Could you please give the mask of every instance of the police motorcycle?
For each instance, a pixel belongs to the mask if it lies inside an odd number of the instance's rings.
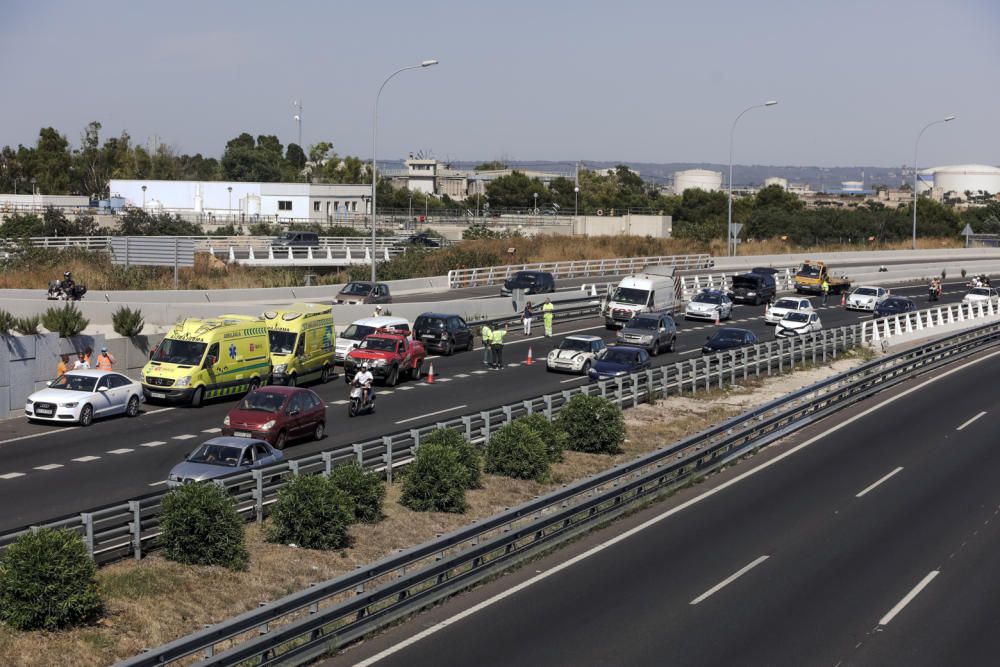
[[[65,272],[63,281],[53,280],[49,282],[47,296],[47,300],[76,301],[81,300],[87,291],[86,285],[75,283],[72,279],[71,272]]]
[[[930,284],[928,288],[929,296],[929,301],[936,301],[940,298],[941,290],[941,285],[935,282]]]

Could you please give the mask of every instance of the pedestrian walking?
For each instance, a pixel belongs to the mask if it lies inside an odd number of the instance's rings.
[[[483,364],[489,367],[492,366],[492,353],[493,333],[491,327],[484,324],[480,331],[483,343]]]
[[[69,354],[62,354],[59,362],[57,366],[57,378],[63,375],[69,368]]]
[[[498,369],[503,369],[503,356],[504,338],[507,332],[507,327],[504,325],[493,330],[492,339],[493,363],[493,368]]]
[[[92,349],[88,347],[82,354],[78,353],[73,369],[75,370],[84,369],[91,369],[90,359],[91,360]]]
[[[377,304],[375,307],[373,314],[373,317],[381,317],[383,314],[383,309],[381,304]]]
[[[552,324],[554,307],[549,298],[546,298],[545,304],[542,307],[543,320],[545,332],[545,337],[552,338]]]
[[[115,360],[113,356],[108,351],[106,347],[102,347],[96,363],[96,368],[103,371],[112,371]]]
[[[532,308],[532,304],[529,300],[525,306],[522,316],[523,328],[523,334],[526,336],[530,336],[533,316]]]
[[[824,278],[821,285],[822,299],[822,305],[826,307],[830,288],[829,284],[825,278]]]

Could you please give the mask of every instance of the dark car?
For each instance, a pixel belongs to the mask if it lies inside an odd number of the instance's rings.
[[[354,281],[344,286],[335,299],[335,304],[388,304],[392,302],[389,286],[384,283],[373,283],[369,281]]]
[[[501,288],[501,295],[505,296],[509,296],[513,290],[520,289],[525,294],[537,294],[555,292],[555,282],[551,273],[540,271],[518,271],[510,278],[506,280]]]
[[[676,325],[671,315],[660,313],[645,313],[632,317],[616,335],[617,341],[624,344],[645,348],[651,355],[655,356],[662,350],[673,351],[676,341]]]
[[[326,421],[326,406],[322,399],[312,390],[298,387],[276,386],[266,386],[252,392],[230,410],[223,422],[222,435],[240,438],[252,438],[266,441],[280,451],[290,441],[305,438],[322,439]]]
[[[426,232],[419,232],[408,237],[405,242],[408,244],[420,246],[428,248],[441,248],[444,244],[444,239],[438,237]]]
[[[319,244],[319,236],[316,232],[288,231],[281,236],[274,239],[270,242],[272,247],[317,247]]]
[[[732,288],[728,295],[733,302],[757,305],[768,302],[775,297],[777,291],[775,277],[776,269],[760,267],[753,269],[748,273],[732,277]]]
[[[873,317],[877,318],[900,314],[903,313],[916,311],[918,309],[916,303],[909,298],[898,296],[892,296],[876,306],[873,312]]]
[[[434,313],[430,312],[419,315],[415,321],[413,327],[414,337],[422,342],[427,349],[438,351],[447,356],[452,355],[456,349],[472,350],[474,346],[474,334],[463,318],[454,314]]]
[[[744,347],[757,344],[758,340],[754,333],[745,329],[727,327],[718,330],[713,336],[709,336],[707,341],[702,350],[702,354],[712,354],[718,352]]]
[[[647,370],[651,366],[650,356],[644,348],[622,345],[616,345],[605,349],[594,358],[588,373],[588,377],[593,380],[602,380]]]

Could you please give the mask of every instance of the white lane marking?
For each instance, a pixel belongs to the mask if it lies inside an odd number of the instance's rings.
[[[687,351],[679,352],[678,355],[686,355],[696,353],[701,351],[699,347],[694,349],[688,350]]]
[[[900,466],[895,469],[856,494],[856,498],[861,498],[869,492],[901,471],[904,469]]]
[[[690,601],[689,605],[696,605],[708,598],[737,579],[762,563],[768,559],[769,555],[762,555],[708,590],[694,599]]]
[[[394,422],[400,424],[446,413],[468,407],[464,404],[458,406],[429,413],[415,417]]]
[[[25,440],[32,439],[57,433],[60,433],[81,428],[77,426],[72,427],[65,427],[37,433],[11,438],[0,441],[0,445]]]
[[[143,413],[147,415],[162,413],[162,412],[171,411],[175,409],[174,407],[164,407],[166,408],[161,408],[156,410],[145,412]]]
[[[589,376],[582,376],[578,377],[575,377],[560,381],[561,384],[566,383],[584,380],[589,378],[587,377]]]
[[[150,441],[152,442],[143,443],[138,446],[149,448],[158,447],[167,443],[163,441]]]
[[[448,382],[452,381],[452,378],[438,378],[440,379],[436,379],[435,382]]]
[[[557,565],[474,606],[436,624],[410,637],[355,665],[355,667],[368,667],[460,621],[605,550],[714,495],[762,471],[850,424],[932,383],[970,366],[1000,355],[1000,350],[974,360],[929,379],[842,422],[771,459],[709,490],[662,513],[631,529],[593,547],[587,551]]]
[[[154,487],[167,484],[167,480],[163,480],[157,482],[151,483],[147,486]]]
[[[391,389],[387,390],[383,389],[378,392],[378,395],[389,395],[393,394],[395,390]]]
[[[135,451],[134,449],[126,448],[121,448],[119,449],[111,450],[105,453],[119,455],[129,453]]]
[[[47,465],[38,466],[34,468],[35,470],[46,471],[52,470],[64,467],[63,464],[45,464]]]
[[[81,457],[72,459],[72,461],[84,463],[98,460],[102,457],[96,456],[85,456]]]
[[[397,391],[405,391],[410,390],[414,387],[412,386],[401,386],[403,387],[398,387]]]
[[[507,367],[511,367],[511,368],[520,366],[522,364],[518,363],[511,363],[507,364]]]
[[[477,371],[472,371],[472,374],[478,375],[485,374],[489,371],[481,370],[475,370]]]
[[[202,433],[211,434],[217,433],[221,432],[222,428],[217,427],[213,428],[205,429],[201,431]]]
[[[334,401],[329,404],[331,405],[343,405],[349,403],[349,400],[346,400],[342,399],[340,400]]]
[[[179,440],[187,440],[192,439],[197,437],[196,435],[190,434],[184,434],[176,436],[175,437],[174,435],[172,439]]]
[[[465,378],[469,377],[469,374],[464,373],[460,373],[455,375],[455,378]]]
[[[987,414],[984,410],[968,420],[955,429],[959,432],[974,422],[982,417]]]
[[[898,613],[916,597],[941,571],[935,570],[929,573],[901,600],[885,615],[879,621],[880,626],[888,625]]]
[[[0,475],[0,479],[8,480],[25,476],[25,473],[15,472],[13,473],[9,473]]]

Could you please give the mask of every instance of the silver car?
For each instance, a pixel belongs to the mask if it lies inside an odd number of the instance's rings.
[[[241,472],[279,463],[283,460],[283,454],[262,440],[223,436],[209,439],[188,455],[184,461],[173,467],[168,476],[167,485],[172,488],[188,483],[206,481],[234,473]]]

